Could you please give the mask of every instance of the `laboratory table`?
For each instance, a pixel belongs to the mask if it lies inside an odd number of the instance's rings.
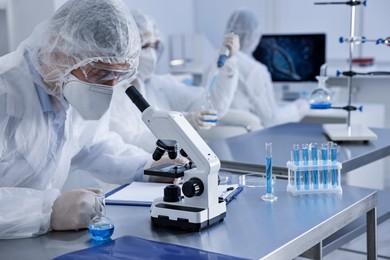
[[[289,123],[238,136],[220,140],[213,141],[208,144],[219,158],[223,169],[244,171],[265,172],[265,143],[272,143],[273,167],[273,173],[277,176],[282,177],[287,175],[287,161],[291,160],[291,151],[294,144],[307,144],[314,143],[321,144],[329,141],[324,132],[321,124],[299,123]],[[338,154],[338,159],[342,164],[342,173],[346,173],[353,170],[390,155],[390,129],[374,128],[370,129],[377,134],[378,139],[374,141],[342,142],[338,142],[340,147]]]
[[[238,197],[228,204],[226,218],[220,222],[199,232],[187,232],[162,228],[157,228],[151,225],[149,213],[149,207],[107,205],[107,214],[113,221],[115,225],[114,239],[125,235],[129,235],[150,240],[170,243],[238,257],[253,259],[291,259],[302,254],[318,259],[322,258],[322,241],[353,221],[366,214],[367,228],[367,247],[369,259],[375,259],[377,252],[376,238],[377,234],[376,210],[377,202],[377,192],[369,189],[354,187],[343,187],[342,195],[320,195],[294,196],[286,191],[287,180],[277,180],[275,186],[275,194],[279,199],[273,203],[260,200],[261,195],[265,192],[265,188],[245,188]],[[66,253],[96,245],[90,238],[87,231],[77,232],[53,232],[34,238],[10,240],[0,240],[1,259],[50,259]]]

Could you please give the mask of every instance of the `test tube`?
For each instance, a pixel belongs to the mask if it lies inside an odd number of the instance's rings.
[[[308,166],[309,158],[309,145],[307,144],[302,144],[302,152],[303,164],[304,166]],[[303,177],[304,189],[307,190],[309,189],[310,181],[309,175],[309,171],[308,170],[304,170]]]
[[[311,145],[312,163],[313,165],[317,165],[318,163],[318,155],[317,144],[315,143]],[[318,170],[313,170],[313,185],[314,189],[318,189]]]
[[[331,150],[331,162],[334,166],[337,162],[337,145],[336,143],[332,143]],[[338,184],[337,181],[337,169],[332,169],[332,187],[335,188],[336,188]]]
[[[327,189],[328,187],[328,170],[326,169],[328,161],[328,144],[324,143],[323,143],[321,147],[321,153],[323,169],[322,172],[322,183],[323,189]]]
[[[298,144],[294,144],[293,146],[293,150],[294,164],[297,166],[299,166],[300,162],[299,146]],[[296,190],[300,190],[300,171],[297,170],[295,173],[295,180]]]
[[[274,201],[278,198],[273,194],[272,181],[272,143],[267,143],[265,144],[266,152],[266,194],[261,197],[263,200],[268,201]]]

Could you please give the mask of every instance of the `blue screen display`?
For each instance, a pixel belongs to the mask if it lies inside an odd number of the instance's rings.
[[[267,66],[272,76],[272,80],[278,82],[311,81],[316,81],[315,76],[318,76],[320,72],[320,68],[326,61],[326,55],[325,50],[326,38],[325,34],[275,34],[271,35],[263,35],[259,44],[253,54],[254,58]]]

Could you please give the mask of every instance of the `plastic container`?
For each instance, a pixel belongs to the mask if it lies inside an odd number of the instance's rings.
[[[317,165],[310,163],[306,165],[304,161],[299,161],[298,165],[290,161],[287,162],[288,174],[288,180],[287,191],[292,193],[293,195],[306,194],[310,194],[333,193],[340,194],[342,193],[341,180],[341,174],[342,164],[339,162],[333,162],[329,160],[325,163],[319,160]]]

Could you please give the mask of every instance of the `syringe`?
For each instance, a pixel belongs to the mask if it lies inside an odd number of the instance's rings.
[[[227,59],[231,56],[231,52],[229,48],[227,48],[224,44],[219,51],[219,56],[217,62],[217,67],[219,68],[223,67]],[[232,31],[229,33],[233,34],[234,32]]]
[[[217,67],[219,68],[223,67],[226,61],[230,55],[230,51],[227,47],[223,46],[220,51],[220,52],[217,62]]]

